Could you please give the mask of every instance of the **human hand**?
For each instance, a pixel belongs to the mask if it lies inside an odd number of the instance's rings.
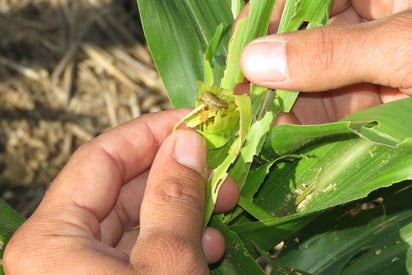
[[[256,84],[276,89],[298,90],[302,92],[296,102],[291,114],[280,116],[281,122],[309,124],[324,123],[334,121],[359,110],[412,95],[412,33],[410,29],[412,22],[412,10],[406,10],[412,6],[412,1],[392,0],[394,1],[380,0],[369,1],[363,0],[335,0],[331,11],[330,26],[278,35],[271,35],[257,39],[245,47],[241,59],[242,70],[248,80]],[[284,1],[277,1],[269,32],[276,32]],[[244,10],[242,17],[248,11]]]
[[[170,134],[172,127],[187,111],[175,110],[144,116],[103,134],[77,150],[50,187],[38,208],[15,234],[7,245],[3,260],[4,269],[7,274],[200,274],[209,272],[207,263],[217,262],[224,254],[224,238],[217,230],[209,228],[203,231],[203,223],[205,208],[205,187],[207,174],[205,142],[198,134],[190,130],[179,130]],[[228,210],[236,205],[239,193],[234,181],[227,181],[222,187],[215,210],[219,212]],[[127,230],[138,225],[140,230]]]

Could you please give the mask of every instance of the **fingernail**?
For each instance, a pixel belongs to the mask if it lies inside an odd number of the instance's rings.
[[[242,69],[247,78],[253,82],[266,83],[281,82],[286,80],[289,78],[286,54],[286,41],[279,39],[274,39],[262,38],[264,39],[259,39],[252,42],[246,46],[242,54]]]
[[[174,157],[176,161],[182,165],[187,167],[197,172],[206,178],[207,171],[206,148],[205,141],[200,135],[193,131],[185,130],[180,130],[175,132],[176,138],[174,152]]]

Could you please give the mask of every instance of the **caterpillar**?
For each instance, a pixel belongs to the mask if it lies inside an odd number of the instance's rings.
[[[212,93],[208,91],[205,91],[202,96],[201,98],[204,103],[209,106],[216,109],[225,108],[229,107],[228,106],[227,102],[219,98],[219,97]]]

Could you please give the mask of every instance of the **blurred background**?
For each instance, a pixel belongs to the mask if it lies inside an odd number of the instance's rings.
[[[135,0],[0,0],[0,196],[26,217],[30,215],[41,199],[48,186],[76,148],[104,131],[144,113],[158,111],[171,108],[160,79],[154,68],[150,55],[146,47]]]

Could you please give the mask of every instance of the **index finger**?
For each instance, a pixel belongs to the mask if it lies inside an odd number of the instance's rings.
[[[99,222],[106,217],[113,207],[123,184],[149,168],[160,145],[170,133],[174,125],[182,116],[186,114],[188,110],[175,110],[146,115],[108,131],[95,139],[83,145],[77,150],[51,186],[39,208],[45,208],[64,209],[71,212],[65,217],[64,212],[60,212],[60,218],[75,225],[85,225],[94,235],[99,234]]]

